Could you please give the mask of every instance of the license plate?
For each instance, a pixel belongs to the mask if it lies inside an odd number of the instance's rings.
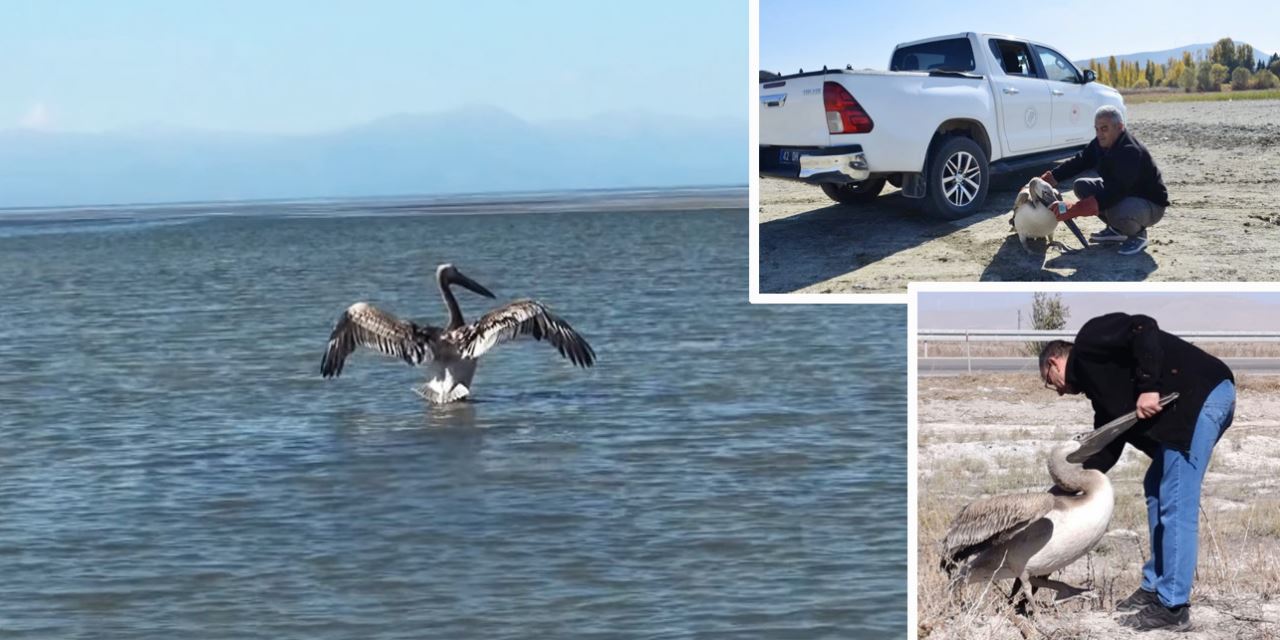
[[[782,149],[779,153],[779,160],[781,163],[792,164],[798,164],[801,156],[802,152],[798,150]]]

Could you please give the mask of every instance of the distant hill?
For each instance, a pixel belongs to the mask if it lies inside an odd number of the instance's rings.
[[[1183,51],[1190,51],[1194,59],[1207,59],[1215,43],[1211,43],[1187,45],[1180,47],[1158,51],[1144,52],[1125,54],[1115,54],[1117,62],[1137,62],[1140,66],[1144,66],[1148,60],[1158,64],[1165,64],[1170,58],[1181,59]],[[1105,64],[1111,54],[1107,54],[1091,58],[1073,61],[1078,67],[1086,67],[1091,59],[1099,60]],[[1270,51],[1263,52],[1260,48],[1253,46],[1256,59],[1266,63],[1274,52]],[[1247,43],[1236,41],[1237,46]]]
[[[586,119],[532,124],[496,107],[478,106],[441,113],[396,115],[339,131],[309,135],[275,135],[162,129],[131,130],[92,134],[22,130],[0,131],[0,207],[13,207],[284,198],[386,196],[442,193],[747,184],[747,120],[682,118],[639,113],[610,113]]]

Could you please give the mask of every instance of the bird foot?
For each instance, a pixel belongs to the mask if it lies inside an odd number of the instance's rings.
[[[1055,241],[1049,246],[1053,246],[1059,249],[1060,253],[1067,254],[1072,254],[1081,252],[1083,249],[1072,248],[1064,243],[1060,241]]]
[[[1095,591],[1087,589],[1075,589],[1074,593],[1064,593],[1059,591],[1053,602],[1057,604],[1081,600],[1099,600],[1100,596]]]
[[[1038,588],[1045,588],[1053,590],[1056,594],[1053,601],[1056,604],[1082,599],[1098,599],[1099,597],[1092,589],[1080,588],[1063,582],[1042,577],[1035,577],[1030,580],[1031,584]]]

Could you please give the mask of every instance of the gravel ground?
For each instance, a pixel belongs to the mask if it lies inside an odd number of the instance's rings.
[[[1129,106],[1129,130],[1149,148],[1162,172],[1172,203],[1162,221],[1150,230],[1151,245],[1143,255],[1119,257],[1112,244],[1071,252],[1032,240],[1033,255],[1024,252],[1006,221],[1019,187],[1047,167],[994,180],[983,210],[959,221],[943,221],[927,216],[890,186],[873,205],[836,206],[815,186],[768,178],[761,179],[760,244],[760,291],[766,293],[903,293],[910,281],[1280,281],[1280,155],[1280,101],[1255,100],[1228,102],[1146,103]],[[1086,235],[1104,227],[1096,217],[1077,221]],[[1055,238],[1075,250],[1079,244],[1063,226]]]

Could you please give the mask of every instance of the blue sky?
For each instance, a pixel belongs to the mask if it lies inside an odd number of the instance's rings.
[[[1008,1],[962,2],[937,0],[893,2],[814,0],[760,0],[760,68],[788,73],[804,68],[836,67],[851,64],[856,68],[886,69],[892,49],[898,43],[957,32],[974,31],[1011,34],[1051,44],[1073,59],[1165,49],[1227,37],[1273,52],[1280,49],[1280,3],[1275,0],[1246,0],[1217,5],[1198,0],[1173,0],[1129,2],[1110,0],[1078,0],[1068,3],[1012,2]]]
[[[18,127],[64,131],[96,131],[160,127],[283,133],[308,133],[338,128],[397,113],[437,112],[475,104],[493,104],[530,121],[579,118],[609,112],[630,111],[746,121],[748,83],[748,4],[737,0],[662,0],[628,3],[547,0],[538,2],[332,1],[37,1],[0,0],[0,130]]]
[[[1243,331],[1280,330],[1280,292],[1187,293],[1173,292],[1063,292],[1060,299],[1070,312],[1066,328],[1074,330],[1094,316],[1117,311],[1150,315],[1165,329]],[[920,329],[984,329],[1009,330],[1018,328],[1018,311],[1022,309],[1021,328],[1028,330],[1033,294],[1013,292],[932,292],[919,294],[918,325]]]

